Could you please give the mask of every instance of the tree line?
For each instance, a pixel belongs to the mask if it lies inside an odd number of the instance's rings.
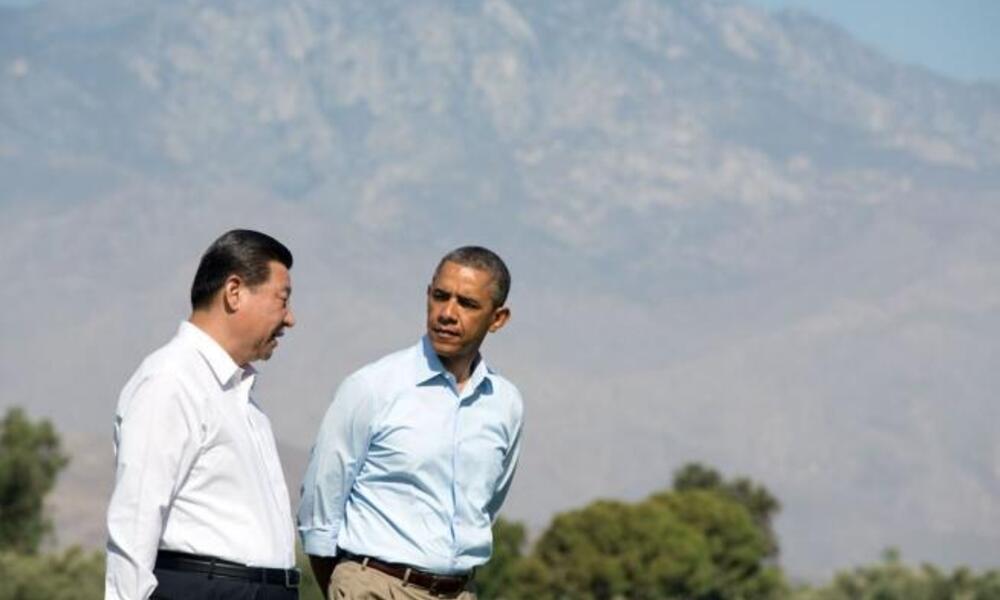
[[[530,546],[524,524],[500,519],[494,526],[494,553],[490,562],[478,571],[476,579],[481,600],[1000,600],[1000,569],[976,573],[963,567],[949,571],[927,564],[916,566],[905,564],[897,552],[888,550],[880,562],[837,573],[830,582],[817,586],[790,583],[779,564],[780,546],[772,524],[781,507],[778,499],[763,486],[743,477],[727,479],[711,467],[692,462],[676,472],[671,487],[638,502],[603,500],[558,515]],[[33,421],[19,408],[11,408],[0,424],[0,600],[95,600],[103,597],[104,554],[75,547],[59,551],[43,551],[45,540],[51,539],[52,525],[43,503],[70,457],[63,451],[58,433],[47,420]],[[301,600],[323,599],[301,555],[302,579]]]

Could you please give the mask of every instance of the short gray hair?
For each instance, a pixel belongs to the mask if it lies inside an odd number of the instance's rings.
[[[492,297],[495,307],[503,306],[507,298],[511,283],[511,279],[509,271],[503,260],[494,252],[486,248],[478,246],[463,246],[448,253],[441,259],[435,271],[435,277],[446,262],[450,262],[484,271],[490,274],[494,284]]]

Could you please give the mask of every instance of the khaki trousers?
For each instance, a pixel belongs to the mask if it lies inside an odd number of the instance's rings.
[[[352,561],[342,561],[337,564],[332,575],[328,592],[328,600],[436,600],[442,598],[457,600],[476,600],[474,585],[471,581],[464,591],[448,595],[433,594],[421,587],[411,584],[403,585],[402,580],[369,567],[363,567],[360,563]]]

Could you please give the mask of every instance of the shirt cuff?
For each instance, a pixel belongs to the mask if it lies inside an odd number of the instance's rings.
[[[323,529],[315,529],[317,528],[303,529],[301,527],[299,531],[304,551],[307,555],[316,556],[334,557],[336,555],[337,543],[337,537],[334,531]]]

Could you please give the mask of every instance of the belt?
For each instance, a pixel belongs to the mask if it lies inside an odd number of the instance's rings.
[[[356,562],[402,580],[404,585],[413,584],[423,588],[434,594],[444,594],[451,595],[463,591],[474,576],[474,571],[461,575],[440,575],[420,570],[403,564],[389,563],[367,556],[353,554],[338,547],[337,556],[349,561]]]
[[[213,557],[166,550],[160,549],[157,554],[155,568],[158,569],[206,574],[210,578],[223,578],[234,579],[271,585],[281,585],[287,588],[295,588],[299,587],[300,575],[299,570],[295,568],[289,569],[252,567]]]

